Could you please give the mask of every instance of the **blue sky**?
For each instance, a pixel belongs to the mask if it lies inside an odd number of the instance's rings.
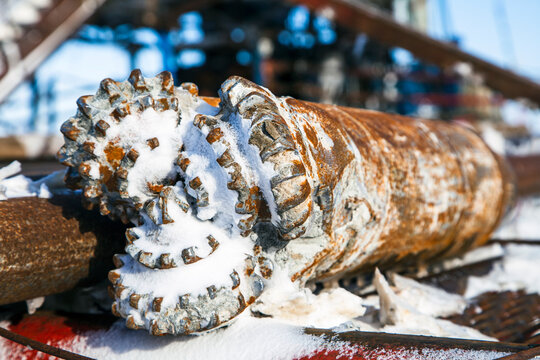
[[[445,3],[448,10],[449,28],[460,39],[460,45],[464,50],[530,77],[540,82],[540,0],[428,0],[429,33],[438,38],[444,38],[443,25],[440,12],[441,4]],[[505,10],[507,22],[510,31],[501,34],[501,26],[497,25],[501,22],[501,8]],[[499,38],[501,35],[506,37],[514,49],[513,54],[506,51]]]
[[[436,38],[447,39],[451,36],[457,37],[463,49],[476,55],[530,77],[540,82],[540,25],[540,0],[427,0],[429,33]],[[62,100],[56,102],[54,111],[58,112],[60,118],[56,124],[47,125],[45,120],[48,109],[43,106],[40,110],[40,119],[38,131],[56,131],[60,123],[75,112],[75,101],[81,95],[95,93],[101,79],[108,77],[118,80],[124,80],[129,73],[130,62],[127,52],[116,45],[92,44],[79,41],[70,41],[61,46],[37,71],[41,89],[45,89],[49,84],[53,84]],[[9,133],[26,131],[25,124],[30,115],[29,108],[29,100],[30,92],[27,84],[18,88],[0,109],[0,122],[8,122],[14,125],[11,129],[0,128],[0,136]],[[152,39],[152,32],[140,33],[151,44],[150,48],[140,51],[136,64],[146,76],[153,76],[164,69],[163,61],[157,47],[159,39]],[[444,20],[440,13],[443,8],[448,9],[446,14],[447,32],[444,31]],[[501,34],[506,37],[506,43],[502,44],[499,38]],[[508,51],[508,43],[514,51]],[[506,20],[509,32],[504,26]]]

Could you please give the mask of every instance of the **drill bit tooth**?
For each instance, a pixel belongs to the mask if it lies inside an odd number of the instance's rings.
[[[214,117],[209,115],[198,114],[194,117],[193,124],[200,129],[207,127],[211,130],[212,129],[218,124],[218,120]]]
[[[134,316],[133,315],[129,315],[126,319],[126,327],[133,330],[138,330],[143,328],[143,326],[138,324],[137,323]]]
[[[262,152],[266,149],[270,147],[275,142],[265,131],[265,122],[260,122],[251,127],[250,132],[251,132],[249,140],[249,144],[254,145]],[[267,160],[261,157],[262,161]]]
[[[206,137],[206,141],[210,144],[212,144],[219,140],[223,138],[224,134],[222,129],[218,127],[216,127],[210,131]]]
[[[127,152],[126,157],[133,162],[136,162],[139,156],[139,152],[136,150],[132,148]]]
[[[158,141],[157,137],[154,137],[147,140],[146,141],[147,145],[153,150],[157,147],[159,146],[159,139]]]
[[[168,253],[163,253],[165,254],[161,254],[159,258],[159,268],[162,269],[168,269],[173,268],[177,266],[174,260],[172,259],[170,254]]]
[[[128,229],[127,228],[125,235],[126,235],[127,243],[130,244],[131,244],[136,240],[140,238],[132,228]]]
[[[271,184],[274,189],[281,183],[288,180],[299,177],[306,177],[306,171],[304,166],[301,161],[294,160],[284,163],[280,162],[278,158],[273,158],[274,162],[283,165],[276,165],[275,171],[278,175],[274,176],[271,180]],[[287,154],[281,154],[286,155]]]
[[[190,294],[185,294],[179,297],[179,305],[181,309],[188,309],[190,301]]]
[[[186,172],[187,168],[191,162],[187,156],[183,153],[180,153],[178,156],[176,163],[181,169],[184,173]]]
[[[77,126],[77,124],[76,119],[72,118],[62,124],[60,130],[63,135],[67,138],[73,141],[76,141],[78,137],[82,130]]]
[[[118,178],[122,180],[127,180],[129,174],[128,170],[124,167],[121,167],[117,169],[116,173]]]
[[[124,266],[124,262],[119,254],[115,254],[114,256],[113,254],[113,263],[116,268],[120,268],[120,267]]]
[[[240,277],[236,270],[233,270],[233,271],[230,275],[232,282],[232,288],[233,290],[239,287],[240,283]]]
[[[136,91],[140,93],[148,91],[147,85],[143,76],[142,75],[141,71],[138,69],[134,69],[131,73],[128,79],[128,80]]]
[[[120,278],[120,274],[119,273],[117,270],[111,270],[110,272],[109,270],[108,277],[109,281],[114,285],[115,285],[119,282]]]
[[[193,96],[198,96],[198,88],[196,84],[188,82],[184,82],[179,86],[183,89],[187,91]]]
[[[56,155],[56,157],[60,163],[66,166],[73,167],[74,165],[73,159],[72,159],[71,155],[68,154],[68,149],[67,151],[66,145],[62,145],[60,149],[58,151]]]
[[[252,82],[238,76],[231,76],[223,83],[220,90],[220,94],[221,102],[227,106],[232,108],[236,108],[238,103],[252,93],[259,93],[262,95],[271,95],[268,91]]]
[[[159,98],[155,100],[152,106],[157,112],[162,112],[168,110],[178,111],[178,99],[174,97],[175,98]]]
[[[196,254],[194,248],[192,247],[188,247],[190,248],[183,249],[181,253],[181,256],[183,260],[186,265],[192,264],[202,259]]]
[[[95,142],[87,141],[85,141],[82,146],[83,151],[84,151],[89,154],[93,155],[95,150]]]
[[[258,297],[264,290],[265,286],[264,282],[262,278],[255,274],[253,274],[250,278],[251,283],[251,287],[255,297]]]
[[[166,329],[163,328],[157,320],[152,320],[150,324],[150,331],[152,335],[157,336],[162,336],[168,333]]]
[[[115,301],[114,301],[111,307],[111,311],[114,316],[118,317],[122,317],[122,316],[118,310],[118,303]]]
[[[207,287],[207,292],[209,296],[212,300],[216,298],[217,293],[217,289],[215,285],[210,285],[212,286]]]
[[[154,98],[150,95],[147,95],[140,97],[135,103],[139,110],[139,111],[143,111],[149,108],[154,108],[155,102],[154,103]]]
[[[79,97],[76,103],[77,103],[78,111],[79,109],[80,113],[87,117],[90,120],[93,116],[93,112],[92,107],[90,104],[93,98],[93,96],[86,95],[88,96],[83,96]]]
[[[110,126],[107,122],[103,120],[99,120],[96,124],[95,126],[95,130],[97,135],[105,136],[107,131],[110,127]]]
[[[227,150],[229,149],[225,150],[217,160],[217,161],[220,166],[225,168],[230,166],[234,163],[235,163],[233,158],[229,150]]]
[[[296,177],[279,183],[274,187],[276,204],[279,213],[282,213],[303,203],[307,198],[311,196],[311,187],[305,177]]]
[[[85,177],[90,177],[90,172],[91,174],[92,167],[91,163],[87,162],[82,162],[79,166],[78,170],[79,174]]]
[[[125,294],[127,293],[127,288],[120,283],[113,286],[110,287],[112,287],[114,291],[113,290],[114,299],[123,299]]]
[[[159,225],[160,223],[160,218],[157,207],[156,200],[157,199],[155,199],[147,201],[143,208],[146,215],[155,223],[153,224]]]
[[[152,300],[152,310],[156,312],[160,312],[161,310],[161,306],[163,299],[163,297],[157,297]]]
[[[99,208],[100,214],[106,216],[110,214],[111,212],[108,205],[105,201],[100,201]]]
[[[277,139],[267,146],[263,148],[260,152],[260,156],[263,161],[267,161],[271,157],[278,155],[285,154],[289,152],[294,153],[295,149],[293,141],[286,138],[282,137]],[[276,161],[272,161],[273,163],[277,163]]]
[[[151,252],[144,251],[140,250],[138,254],[137,259],[138,262],[146,267],[151,268],[155,268],[154,254]]]
[[[269,96],[258,91],[254,91],[241,98],[239,102],[236,104],[235,109],[240,113],[248,118],[252,118],[255,112],[262,112],[270,114],[277,114],[279,110],[270,98]]]
[[[238,228],[242,231],[241,236],[245,237],[250,234],[256,222],[257,218],[255,215],[252,215],[245,219],[241,219],[238,223]]]
[[[240,291],[237,297],[237,299],[239,304],[239,308],[237,313],[239,314],[240,313],[247,308],[247,305],[244,296]]]
[[[156,76],[161,84],[161,91],[167,95],[174,95],[174,82],[173,75],[168,71],[163,71]]]
[[[100,196],[101,195],[101,191],[100,190],[97,186],[93,185],[87,185],[83,190],[83,192],[84,196],[88,199],[94,199]]]
[[[284,220],[279,229],[281,233],[287,233],[291,231],[295,228],[300,226],[308,220],[312,210],[312,200],[308,197],[304,202],[297,206],[284,212],[280,213],[280,215]]]
[[[138,309],[139,299],[140,301],[141,295],[134,293],[130,295],[129,300],[129,305],[134,309]]]
[[[208,244],[211,248],[212,249],[210,253],[211,254],[219,247],[220,243],[216,240],[214,236],[210,235],[207,236]]]
[[[266,279],[270,279],[273,273],[274,269],[274,267],[272,261],[262,256],[261,256],[259,257],[258,258],[258,265],[261,275]]]
[[[188,182],[190,188],[194,190],[196,194],[196,202],[198,207],[205,207],[209,205],[209,197],[208,193],[202,184],[202,183],[199,177],[196,177],[191,180]]]
[[[166,197],[160,197],[160,203],[162,219],[162,223],[165,224],[173,223],[174,219],[170,216],[168,206],[168,198]]]
[[[126,116],[130,115],[129,105],[127,103],[122,103],[115,108],[110,114],[111,117],[115,119],[118,123],[122,121]]]
[[[100,84],[100,89],[109,99],[109,101],[111,105],[118,100],[122,101],[126,99],[122,93],[122,91],[119,87],[117,82],[109,78],[105,78],[107,79],[102,80]]]
[[[212,329],[220,325],[221,323],[219,316],[216,312],[215,312],[211,314],[208,324],[206,327],[207,330]]]

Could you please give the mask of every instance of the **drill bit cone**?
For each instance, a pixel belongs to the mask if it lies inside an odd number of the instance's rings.
[[[370,268],[457,254],[485,242],[504,212],[513,190],[497,158],[477,135],[466,129],[440,122],[413,119],[363,110],[310,103],[274,96],[270,91],[239,77],[231,77],[221,85],[219,107],[210,106],[216,100],[199,98],[193,83],[175,87],[168,72],[147,80],[135,70],[127,82],[104,81],[95,96],[80,98],[78,114],[61,127],[67,142],[58,155],[69,168],[66,182],[74,188],[82,188],[88,205],[99,205],[102,214],[120,218],[136,225],[126,232],[126,254],[115,257],[118,268],[110,273],[114,313],[125,318],[128,328],[146,328],[154,335],[204,332],[227,323],[255,301],[271,282],[276,269],[301,284],[311,280],[327,279]]]

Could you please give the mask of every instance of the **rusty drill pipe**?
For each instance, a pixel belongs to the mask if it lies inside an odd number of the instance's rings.
[[[269,91],[240,77],[231,77],[221,85],[219,109],[207,105],[218,101],[199,98],[194,83],[175,87],[170,72],[146,79],[136,69],[124,83],[105,79],[96,94],[79,98],[77,114],[62,125],[65,144],[59,152],[59,160],[68,167],[66,182],[73,189],[82,189],[87,207],[98,205],[102,214],[136,224],[126,232],[126,255],[115,256],[116,269],[108,274],[113,286],[113,313],[126,319],[126,326],[135,329],[145,328],[155,335],[198,333],[222,326],[242,312],[262,294],[277,270],[300,284],[313,280],[328,279],[373,268],[454,255],[485,243],[508,207],[515,193],[510,170],[475,133],[459,126],[363,110],[304,102],[289,98],[278,98]]]
[[[0,305],[52,294],[68,290],[80,284],[88,284],[102,280],[113,266],[112,255],[123,248],[125,226],[82,208],[80,196],[56,196],[51,199],[27,198],[12,199],[0,202]]]

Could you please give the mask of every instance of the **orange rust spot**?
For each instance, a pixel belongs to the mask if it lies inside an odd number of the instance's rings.
[[[164,186],[165,185],[159,184],[153,184],[149,182],[147,182],[147,186],[149,190],[155,193],[160,193],[162,190]]]
[[[152,150],[159,146],[159,140],[155,137],[148,139],[146,141],[147,144]]]
[[[312,126],[307,123],[303,125],[303,127],[305,134],[307,138],[312,144],[315,148],[316,147],[319,145],[319,141],[316,133]]]
[[[201,181],[199,177],[197,177],[193,179],[189,182],[189,186],[193,189],[195,190],[197,189],[202,185]]]
[[[72,122],[66,121],[67,122],[63,123],[60,130],[64,136],[71,140],[76,141],[77,138],[80,133],[80,129],[76,127]]]
[[[161,311],[161,304],[163,300],[163,297],[157,297],[156,299],[155,297],[152,303],[152,306],[154,311],[159,312]]]
[[[217,141],[222,138],[224,134],[221,128],[215,128],[209,132],[206,138],[207,142],[211,144]]]
[[[180,159],[179,158],[178,164],[182,170],[183,171],[185,172],[186,171],[188,166],[191,162],[188,157],[184,157]]]
[[[92,153],[93,155],[95,148],[95,143],[93,142],[88,141],[84,142],[82,147],[84,151],[88,153]]]
[[[120,162],[124,156],[125,154],[125,150],[121,147],[115,145],[111,142],[109,142],[105,148],[104,151],[107,160],[113,169],[116,170],[120,164]]]
[[[181,84],[181,87],[189,92],[191,95],[196,96],[198,95],[198,87],[193,83],[186,82]]]

